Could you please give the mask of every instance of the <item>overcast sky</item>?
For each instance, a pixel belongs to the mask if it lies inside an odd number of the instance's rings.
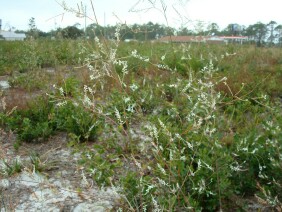
[[[265,23],[273,20],[282,25],[282,0],[203,0],[164,0],[167,5],[167,9],[166,13],[169,25],[177,28],[183,25],[188,25],[193,30],[198,20],[202,21],[207,25],[213,22],[217,23],[221,29],[225,28],[229,23],[236,23],[247,26],[255,23],[259,21]],[[2,19],[2,29],[7,30],[12,27],[22,30],[27,30],[30,17],[34,17],[37,27],[43,31],[47,31],[61,27],[65,27],[76,23],[80,23],[82,29],[86,21],[82,18],[77,18],[74,14],[64,11],[60,4],[63,0],[0,0],[0,19]],[[161,10],[161,5],[156,3],[156,9],[147,9],[153,6],[147,0],[92,0],[97,16],[100,25],[113,25],[118,22],[130,24],[135,23],[146,23],[149,21],[161,23],[166,23],[165,18]],[[91,19],[86,20],[87,25],[93,23],[94,17],[91,7],[90,0],[65,0],[66,4],[70,7],[77,9],[77,3],[82,2],[86,7],[86,13]],[[161,0],[150,0],[157,2]]]

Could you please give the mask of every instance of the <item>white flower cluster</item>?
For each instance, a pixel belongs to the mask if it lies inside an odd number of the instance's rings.
[[[163,175],[167,175],[165,170],[158,162],[157,165],[159,169]]]
[[[158,140],[158,136],[159,138],[158,131],[155,125],[150,126],[152,125],[147,125],[146,127],[149,131],[151,137],[155,139],[157,142]]]
[[[131,56],[133,56],[133,57],[145,62],[149,62],[149,58],[148,57],[144,57],[138,54],[137,50],[136,49],[131,52]]]
[[[171,133],[165,125],[159,118],[158,120],[160,125],[165,134],[169,137],[171,141],[173,141],[172,134]]]
[[[67,101],[61,101],[63,102],[58,102],[56,105],[56,106],[61,107],[66,105],[67,103]]]
[[[281,132],[281,129],[279,125],[275,126],[273,122],[274,121],[266,121],[266,122],[263,126],[264,129],[270,132],[275,135],[276,135]]]
[[[120,32],[122,28],[122,24],[117,24],[116,31],[115,29],[115,34],[114,34],[118,44],[120,41]]]
[[[138,86],[137,85],[133,83],[133,84],[129,86],[130,88],[133,92],[137,90],[138,88]]]
[[[89,97],[85,94],[84,97],[83,101],[82,101],[85,106],[89,107],[93,106],[93,104]]]
[[[153,207],[153,212],[160,212],[161,210],[159,205],[158,204],[158,203],[153,196],[151,196],[154,208]]]
[[[162,64],[157,64],[157,66],[156,64],[157,68],[165,70],[173,71],[168,65]]]
[[[124,74],[128,74],[128,68],[127,70],[128,66],[128,65],[127,61],[119,60],[114,60],[114,62],[113,63],[117,65],[122,66],[122,73]]]
[[[123,125],[124,122],[121,117],[119,110],[115,107],[115,115],[119,123],[119,125]]]

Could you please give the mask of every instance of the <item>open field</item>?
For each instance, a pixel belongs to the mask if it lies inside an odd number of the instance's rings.
[[[87,201],[93,197],[86,194],[88,190],[110,186],[119,188],[119,201],[113,200],[106,209],[124,211],[258,211],[282,211],[282,49],[278,48],[259,48],[249,45],[228,45],[195,43],[184,44],[140,42],[125,43],[100,39],[95,41],[73,40],[38,40],[19,42],[0,42],[0,82],[6,82],[10,86],[0,87],[0,145],[0,179],[15,179],[28,170],[46,176],[51,179],[59,175],[55,170],[69,169],[81,181],[92,182],[94,186],[73,185],[73,190],[86,196]],[[60,151],[67,151],[76,157],[67,156],[63,158],[56,156],[57,144]],[[2,202],[8,201],[0,184]],[[66,175],[74,184],[76,178],[66,171]],[[1,208],[8,211],[8,204],[0,203]],[[10,148],[11,156],[4,151],[4,147]],[[69,211],[77,206],[68,204]],[[10,209],[14,209],[18,206],[10,204]],[[60,158],[64,163],[57,161],[55,157]]]

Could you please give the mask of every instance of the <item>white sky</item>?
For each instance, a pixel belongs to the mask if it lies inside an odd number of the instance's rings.
[[[229,23],[236,23],[247,26],[255,23],[259,21],[267,23],[273,20],[282,25],[282,0],[206,0],[164,0],[167,5],[167,18],[170,26],[177,28],[184,24],[189,23],[190,29],[194,29],[198,19],[204,22],[206,25],[213,22],[217,23],[221,29],[225,28]],[[37,27],[43,31],[48,31],[57,27],[65,27],[76,23],[80,23],[82,28],[84,27],[84,19],[78,18],[73,14],[65,12],[61,6],[54,0],[0,0],[0,19],[2,19],[2,29],[7,30],[12,27],[22,30],[27,30],[30,17],[34,17]],[[137,10],[144,9],[151,6],[147,0],[92,0],[94,5],[98,20],[100,25],[108,24],[113,25],[118,22],[125,22],[129,24],[137,23],[141,24],[149,21],[161,23],[165,23],[165,17],[158,9],[162,9],[159,3],[156,4],[157,9],[144,10],[137,12],[128,12],[133,7]],[[87,10],[87,14],[90,18],[94,19],[93,13],[91,9],[90,0],[65,0],[66,4],[77,9],[77,3],[83,2],[86,6]],[[87,25],[94,22],[87,18]],[[160,0],[152,0],[150,1],[160,2]],[[57,0],[59,3],[63,0]]]

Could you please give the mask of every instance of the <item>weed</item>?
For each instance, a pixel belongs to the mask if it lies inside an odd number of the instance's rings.
[[[1,160],[1,166],[0,173],[1,175],[7,177],[8,175],[8,177],[20,172],[21,172],[21,171],[23,167],[22,163],[20,159],[21,158],[17,158],[11,161]]]

